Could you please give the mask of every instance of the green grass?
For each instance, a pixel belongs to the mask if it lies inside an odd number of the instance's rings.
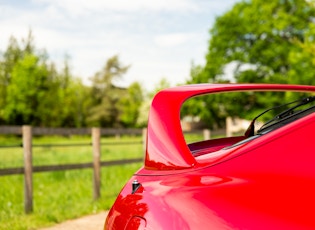
[[[65,220],[75,218],[87,214],[96,213],[110,208],[122,187],[135,171],[141,167],[142,163],[136,163],[132,164],[116,166],[102,167],[101,176],[101,198],[97,201],[93,201],[92,180],[92,169],[73,170],[65,171],[33,173],[33,206],[34,210],[32,214],[24,214],[24,200],[23,175],[18,175],[4,176],[0,177],[0,229],[37,229],[42,227],[56,224]],[[66,164],[84,163],[92,161],[92,146],[88,145],[86,146],[72,147],[33,147],[33,165]],[[101,160],[104,161],[116,159],[137,158],[143,156],[142,144],[126,145],[117,144],[123,142],[132,142],[137,143],[141,141],[141,137],[121,137],[121,139],[111,138],[102,138],[102,151]],[[23,167],[23,151],[21,147],[15,148],[0,148],[0,168]],[[90,143],[91,141],[89,137],[42,137],[33,139],[33,145],[48,144]],[[21,139],[13,137],[6,137],[0,136],[0,146],[8,145],[21,144]]]

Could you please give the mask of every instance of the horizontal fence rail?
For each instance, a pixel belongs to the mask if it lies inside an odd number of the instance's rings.
[[[78,135],[91,135],[91,128],[54,128],[36,127],[32,127],[32,135],[34,136],[45,135],[45,136],[50,135],[59,135],[63,136]],[[142,135],[143,130],[142,129],[130,128],[119,129],[111,128],[100,128],[101,135],[103,136],[110,135],[108,136],[123,135]],[[9,134],[18,135],[22,135],[22,127],[20,126],[0,126],[0,134],[11,135]]]
[[[92,143],[73,143],[69,144],[65,143],[60,144],[60,143],[58,144],[34,144],[32,145],[33,149],[35,147],[71,147],[88,146],[92,146]],[[141,141],[135,142],[121,141],[119,142],[111,143],[107,142],[99,143],[103,146],[104,145],[108,146],[119,145],[136,145],[143,144],[143,142]],[[0,145],[0,148],[19,148],[23,147],[23,144],[21,142],[20,144],[12,145]]]
[[[144,158],[124,159],[120,160],[102,161],[100,160],[101,152],[100,147],[104,145],[133,145],[146,144],[143,142],[146,138],[142,138],[143,141],[133,142],[123,141],[111,143],[112,142],[101,142],[101,136],[144,135],[146,131],[141,129],[115,129],[93,128],[48,128],[25,126],[0,126],[0,134],[5,135],[18,135],[22,137],[22,143],[0,146],[0,148],[23,148],[24,163],[24,167],[8,168],[0,169],[0,176],[5,176],[23,174],[24,176],[24,209],[25,213],[31,213],[33,210],[33,173],[69,170],[85,169],[89,168],[93,170],[93,199],[95,200],[100,197],[100,170],[101,167],[142,162]],[[93,158],[93,162],[72,164],[56,165],[47,165],[33,166],[32,161],[32,154],[33,148],[43,147],[41,148],[70,147],[77,147],[79,146],[91,146],[91,150]],[[33,144],[32,141],[33,136],[46,136],[49,135],[63,136],[80,135],[87,135],[91,136],[91,142],[83,143]]]
[[[33,166],[33,172],[46,172],[55,171],[72,170],[89,168],[93,168],[93,163],[91,162],[89,163],[83,163],[71,164],[59,165],[61,164],[55,165],[54,165]],[[144,158],[134,158],[132,159],[115,160],[107,161],[101,161],[100,164],[102,166],[109,166],[120,165],[125,164],[142,162]],[[10,168],[0,169],[0,176],[13,175],[24,174],[24,167],[17,167],[15,168]]]
[[[7,176],[11,175],[24,174],[24,209],[25,213],[31,213],[33,210],[33,173],[67,170],[73,170],[91,168],[93,171],[93,200],[100,198],[100,182],[101,180],[100,167],[119,165],[142,162],[143,158],[126,159],[106,161],[101,161],[101,146],[106,145],[136,145],[143,144],[143,151],[145,151],[146,143],[146,129],[116,129],[94,128],[48,128],[25,126],[0,126],[0,135],[18,135],[22,136],[22,143],[0,146],[0,148],[23,148],[24,163],[24,167],[8,168],[0,169],[0,176]],[[46,165],[34,166],[32,163],[32,154],[33,148],[42,147],[42,148],[61,147],[74,147],[76,146],[91,146],[91,150],[93,158],[93,162],[84,163],[57,165]],[[43,136],[56,135],[62,136],[79,135],[91,135],[91,143],[79,143],[37,144],[33,144],[31,139],[35,136]],[[101,136],[108,136],[135,135],[142,135],[142,141],[135,142],[123,141],[111,143],[112,142],[101,142]],[[210,139],[210,130],[203,130],[204,139]]]

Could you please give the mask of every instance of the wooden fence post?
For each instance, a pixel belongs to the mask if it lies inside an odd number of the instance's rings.
[[[32,173],[32,130],[31,126],[25,126],[27,125],[23,126],[22,127],[23,142],[24,162],[24,205],[25,213],[31,213],[33,210],[33,194]]]
[[[92,128],[92,136],[93,156],[93,199],[96,200],[99,198],[100,198],[100,188],[101,166],[100,160],[101,154],[101,145],[100,141],[101,137],[101,132],[100,128]]]
[[[208,129],[204,129],[203,132],[204,140],[210,140],[211,138],[211,131]]]

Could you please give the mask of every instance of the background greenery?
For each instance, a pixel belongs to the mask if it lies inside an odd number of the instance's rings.
[[[271,83],[315,85],[315,54],[314,50],[315,44],[315,26],[314,22],[315,14],[314,1],[298,0],[246,0],[235,4],[233,8],[217,18],[214,25],[210,30],[210,36],[205,66],[192,65],[191,78],[188,83]],[[217,95],[213,100],[201,101],[197,98],[185,111],[193,111],[192,115],[199,116],[202,120],[208,122],[209,127],[223,126],[226,116],[237,116],[247,119],[251,118],[251,114],[243,113],[243,109],[254,100],[251,96],[245,96],[240,104],[233,103],[223,106],[219,102],[224,96]],[[275,106],[279,101],[273,100],[273,94],[257,97],[256,110]],[[289,95],[283,95],[289,100],[295,100]],[[220,109],[229,112],[217,114]],[[232,77],[227,75],[227,71],[232,73]],[[205,108],[207,112],[201,113]]]
[[[118,56],[114,56],[105,61],[103,67],[90,78],[91,86],[84,85],[78,76],[72,76],[71,69],[66,55],[63,66],[57,67],[53,62],[49,61],[49,55],[45,50],[36,48],[31,30],[28,36],[20,41],[12,36],[9,40],[8,47],[0,53],[0,125],[18,125],[29,124],[34,126],[65,127],[82,127],[91,126],[114,127],[142,127],[146,125],[148,109],[154,93],[158,90],[170,86],[165,79],[151,92],[146,92],[138,82],[134,82],[128,88],[120,88],[115,83],[133,66],[127,66],[121,63]],[[314,1],[304,0],[244,0],[236,3],[232,9],[217,17],[213,26],[209,31],[209,42],[204,65],[192,64],[190,77],[186,84],[197,83],[223,83],[230,82],[302,84],[314,85],[315,81],[314,73],[315,61],[315,6]],[[220,126],[224,125],[225,115],[217,117],[211,112],[202,114],[200,118],[208,122],[210,127]],[[196,115],[203,108],[212,111],[217,111],[217,104],[209,101],[204,103],[196,103],[200,109],[188,109],[183,112],[187,115]],[[228,111],[239,112],[241,107],[229,105]],[[267,97],[263,106],[268,107],[273,105]],[[244,100],[244,105],[249,102]]]
[[[65,220],[81,216],[87,214],[95,213],[106,210],[110,208],[119,192],[131,175],[141,167],[142,163],[135,163],[126,165],[103,167],[101,171],[101,197],[98,201],[93,201],[92,169],[75,170],[51,172],[33,173],[33,194],[34,210],[32,214],[24,215],[24,182],[23,175],[1,176],[0,181],[1,186],[0,193],[0,229],[36,229],[41,226],[51,225]],[[92,162],[92,146],[83,147],[34,147],[33,152],[33,165],[43,165]],[[101,157],[102,161],[117,159],[136,158],[143,156],[143,149],[142,144],[124,145],[116,145],[120,142],[127,142],[141,143],[141,137],[121,137],[121,139],[111,138],[102,138],[102,153]],[[23,152],[22,148],[0,148],[0,158],[1,156],[0,168],[19,167],[23,166]],[[50,137],[34,138],[34,144],[75,143],[90,143],[90,137]],[[14,137],[2,137],[0,139],[0,146],[20,143],[21,139]]]

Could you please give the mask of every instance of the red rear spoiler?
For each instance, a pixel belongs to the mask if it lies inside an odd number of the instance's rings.
[[[290,91],[315,92],[315,86],[297,85],[263,84],[199,84],[197,85],[190,85],[171,88],[160,91],[154,98],[150,109],[148,125],[147,142],[145,161],[145,168],[151,170],[170,170],[185,169],[194,167],[197,163],[189,149],[184,138],[180,122],[180,109],[184,101],[194,96],[205,94],[234,91],[264,91],[268,90],[273,91]]]

